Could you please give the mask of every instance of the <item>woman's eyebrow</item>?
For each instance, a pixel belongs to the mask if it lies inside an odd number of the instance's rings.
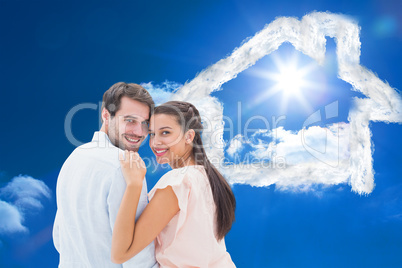
[[[173,129],[170,127],[167,126],[159,128],[159,130],[166,129]],[[149,132],[152,132],[153,131],[150,127],[149,130]]]
[[[167,126],[159,128],[159,130],[166,129],[173,129],[170,127]],[[153,131],[150,127],[149,130],[151,133]]]

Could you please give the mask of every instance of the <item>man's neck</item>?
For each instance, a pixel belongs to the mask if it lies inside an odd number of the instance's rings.
[[[103,132],[107,134],[106,125],[103,123],[101,127],[100,131]]]

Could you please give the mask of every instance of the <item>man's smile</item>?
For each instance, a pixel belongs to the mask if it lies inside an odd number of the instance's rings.
[[[124,138],[130,143],[134,144],[138,144],[141,140],[142,139],[141,137],[137,137],[125,135],[124,134]]]

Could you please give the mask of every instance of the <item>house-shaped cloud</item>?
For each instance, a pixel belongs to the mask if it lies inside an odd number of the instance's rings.
[[[187,83],[173,95],[173,99],[189,101],[195,104],[199,109],[203,119],[208,121],[208,128],[214,131],[204,131],[203,136],[204,143],[208,144],[207,151],[209,156],[216,165],[224,156],[223,127],[223,105],[215,98],[210,96],[211,93],[221,89],[222,84],[234,78],[241,72],[253,65],[260,59],[278,49],[282,43],[289,42],[298,50],[314,59],[320,64],[324,63],[326,47],[326,36],[334,38],[337,46],[336,50],[338,63],[338,72],[339,78],[351,84],[353,90],[363,93],[368,98],[354,98],[354,107],[350,111],[347,125],[349,138],[349,158],[345,167],[330,168],[324,163],[320,165],[302,165],[290,167],[285,170],[280,170],[273,168],[263,168],[251,170],[246,166],[233,165],[224,169],[224,173],[228,176],[232,183],[247,183],[258,186],[274,184],[287,186],[293,182],[297,184],[318,184],[323,183],[322,176],[326,176],[327,184],[336,184],[348,181],[353,190],[360,194],[371,193],[374,187],[374,181],[370,121],[402,123],[402,100],[397,91],[381,80],[371,71],[360,65],[360,40],[359,35],[360,29],[357,23],[344,15],[318,12],[314,12],[304,16],[300,21],[294,18],[282,17],[276,19],[253,37],[247,40],[229,56],[199,73],[193,80]],[[308,179],[297,182],[298,178],[291,177],[295,174],[309,174]]]

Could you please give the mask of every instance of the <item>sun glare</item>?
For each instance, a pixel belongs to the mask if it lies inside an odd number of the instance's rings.
[[[303,77],[302,73],[293,66],[289,66],[289,67],[282,70],[278,73],[276,80],[278,88],[279,88],[287,93],[292,94],[299,92],[304,83]]]
[[[305,98],[303,92],[310,89],[317,88],[316,84],[308,80],[307,76],[317,67],[317,64],[311,63],[303,66],[299,66],[299,59],[296,53],[290,60],[285,61],[277,55],[273,56],[274,70],[268,71],[261,69],[253,70],[252,75],[271,81],[270,82],[271,86],[256,99],[254,104],[258,104],[279,93],[282,95],[281,102],[281,112],[286,112],[288,104],[291,99],[296,99],[299,104],[303,107],[305,111],[310,111],[312,107]]]

